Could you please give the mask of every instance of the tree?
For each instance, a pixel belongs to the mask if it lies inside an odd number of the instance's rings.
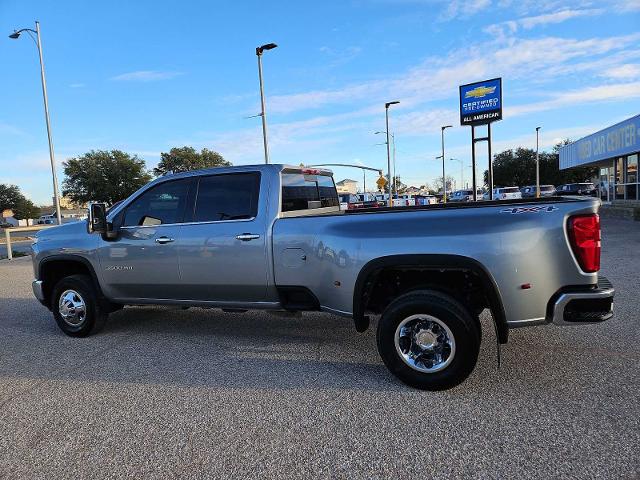
[[[100,150],[96,151],[93,150],[83,155],[69,159],[63,163],[65,178],[63,184],[63,195],[68,196],[73,202],[82,203],[90,201],[99,201],[112,204],[127,197],[151,180],[144,161],[135,155],[132,156],[119,150],[104,151]]]
[[[153,171],[156,176],[160,176],[170,173],[175,173],[222,166],[231,166],[231,163],[227,161],[217,152],[204,148],[198,153],[193,147],[187,146],[179,148],[173,148],[167,153],[161,153],[161,160],[158,165]]]
[[[6,209],[10,209],[13,211],[15,219],[24,219],[39,217],[39,208],[23,195],[20,190],[16,185],[12,185],[0,184],[0,212]]]
[[[434,179],[432,183],[433,185],[433,190],[435,190],[435,192],[442,192],[442,176],[434,178]],[[447,175],[446,177],[447,191],[451,191],[455,182],[454,177]]]
[[[498,186],[517,186],[536,185],[536,155],[535,150],[520,147],[515,150],[507,150],[496,155],[493,162],[493,185]],[[573,183],[589,181],[598,174],[598,167],[582,167],[565,170],[559,170],[559,150],[561,146],[570,142],[566,140],[554,146],[553,152],[540,152],[539,156],[540,166],[540,184],[558,185],[566,183]],[[488,172],[484,171],[484,183],[488,186]]]

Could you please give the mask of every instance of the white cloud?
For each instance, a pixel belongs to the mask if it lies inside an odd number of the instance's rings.
[[[440,17],[441,20],[446,21],[456,18],[464,18],[469,17],[484,10],[491,5],[491,0],[450,0],[447,7]]]
[[[419,65],[391,79],[370,81],[358,84],[347,85],[342,88],[333,90],[318,90],[287,95],[272,96],[268,98],[268,111],[275,113],[288,113],[319,108],[334,104],[352,105],[366,100],[368,104],[383,103],[391,99],[400,99],[402,103],[398,108],[402,109],[422,103],[451,97],[457,94],[456,86],[465,83],[471,78],[480,78],[488,76],[501,76],[511,79],[533,78],[552,79],[551,75],[572,74],[571,62],[587,58],[581,67],[584,71],[606,60],[608,69],[624,63],[624,55],[618,55],[638,43],[640,33],[616,37],[600,37],[581,40],[552,37],[529,39],[512,38],[503,42],[486,42],[467,48],[451,52],[446,57],[430,58]]]
[[[111,78],[111,80],[118,81],[131,81],[146,82],[170,79],[182,75],[182,72],[170,71],[163,71],[143,70],[141,71],[136,71],[124,73]]]
[[[560,93],[554,96],[552,99],[524,105],[519,105],[511,107],[505,108],[505,116],[516,116],[536,112],[554,109],[571,105],[609,101],[633,100],[640,97],[640,82],[632,82],[628,83],[596,86]]]
[[[618,12],[624,13],[636,11],[640,11],[640,0],[617,0],[615,3],[615,7]]]
[[[491,35],[498,38],[502,38],[506,35],[515,33],[520,28],[527,30],[533,29],[538,26],[561,23],[574,18],[601,15],[606,10],[598,8],[592,8],[590,9],[564,9],[552,13],[548,13],[511,20],[487,26],[484,30]]]
[[[600,74],[601,76],[615,79],[631,79],[640,77],[640,64],[626,64],[608,69]]]

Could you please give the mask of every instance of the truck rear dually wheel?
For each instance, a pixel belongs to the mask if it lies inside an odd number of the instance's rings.
[[[61,330],[66,334],[73,337],[84,337],[96,332],[102,328],[108,315],[100,306],[96,289],[91,278],[87,275],[78,274],[65,277],[60,280],[53,289],[51,305],[54,317]]]
[[[420,290],[407,293],[394,300],[384,311],[379,322],[377,332],[377,342],[378,350],[385,364],[392,373],[405,383],[415,388],[427,390],[442,390],[454,387],[466,379],[476,365],[481,338],[481,332],[478,318],[474,316],[458,301],[449,295],[431,290]]]

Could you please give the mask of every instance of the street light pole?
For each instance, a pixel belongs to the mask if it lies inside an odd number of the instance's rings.
[[[393,146],[392,161],[392,166],[393,174],[392,176],[393,180],[393,184],[390,188],[397,193],[396,176],[396,149],[395,136],[393,133],[389,133],[388,136],[391,137],[391,142]],[[373,134],[387,134],[387,131],[377,131]],[[385,142],[384,145],[388,145]],[[383,144],[378,144],[381,145]]]
[[[539,131],[542,127],[536,127],[536,198],[540,198],[540,181],[539,160]]]
[[[388,206],[392,207],[392,194],[391,171],[391,156],[389,138],[390,137],[389,130],[389,107],[392,105],[401,103],[398,101],[393,101],[385,103],[385,110],[386,132],[386,143],[387,153],[388,173],[389,195]]]
[[[464,189],[464,175],[463,173],[464,169],[462,160],[460,160],[455,158],[451,158],[448,160],[452,161],[456,161],[460,163],[461,173],[461,189]]]
[[[269,154],[267,134],[267,129],[266,112],[264,91],[262,67],[262,60],[261,62],[262,55],[265,50],[270,50],[278,46],[274,43],[269,43],[256,48],[256,52],[258,63],[259,83],[260,87],[261,109],[260,115],[262,120],[263,140],[265,164],[269,164]]]
[[[442,166],[443,188],[443,203],[446,203],[446,187],[445,166],[445,152],[444,137],[444,133],[445,129],[453,127],[451,125],[441,126],[441,136],[442,158]]]
[[[31,36],[32,32],[36,34],[36,44],[38,49],[41,74],[41,80],[43,96],[45,116],[48,140],[49,152],[51,167],[52,171],[53,185],[54,203],[56,210],[56,214],[58,225],[62,224],[61,219],[60,202],[53,144],[48,104],[48,99],[44,66],[39,21],[35,21],[35,30],[25,28],[14,32],[8,38],[17,39],[22,32],[26,32]]]

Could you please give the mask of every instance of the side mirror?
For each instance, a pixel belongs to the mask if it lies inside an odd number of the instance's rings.
[[[88,233],[94,233],[107,234],[108,228],[106,217],[106,203],[90,203],[88,209]]]

